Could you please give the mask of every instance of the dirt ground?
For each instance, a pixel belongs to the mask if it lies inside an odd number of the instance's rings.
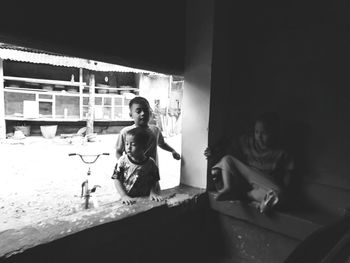
[[[107,156],[101,156],[96,163],[90,166],[92,173],[89,181],[102,187],[97,189],[96,196],[100,205],[118,201],[118,195],[110,178],[116,161],[114,147],[118,134],[113,135],[97,135],[97,142],[87,142],[79,136],[72,140],[68,139],[62,139],[58,136],[52,139],[46,139],[40,136],[32,136],[21,140],[7,139],[0,142],[0,158],[1,162],[0,181],[0,232],[9,229],[18,228],[52,218],[58,218],[64,215],[72,214],[82,209],[83,200],[80,196],[81,192],[81,184],[85,179],[89,165],[83,163],[78,156],[69,157],[67,153],[95,154],[106,152],[111,154]],[[160,183],[161,189],[167,189],[178,185],[180,178],[180,162],[173,159],[170,153],[158,148],[161,179]],[[181,153],[181,135],[165,138],[166,142]]]

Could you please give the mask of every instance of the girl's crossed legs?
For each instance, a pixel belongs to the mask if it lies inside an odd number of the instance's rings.
[[[221,200],[233,192],[237,196],[242,196],[242,192],[247,193],[247,196],[258,204],[261,212],[264,212],[266,208],[277,203],[278,200],[281,193],[281,188],[276,183],[261,172],[248,166],[240,161],[236,158],[230,155],[226,155],[214,166],[212,168],[212,175],[216,175],[221,172],[222,178],[222,188],[218,190],[217,200]]]

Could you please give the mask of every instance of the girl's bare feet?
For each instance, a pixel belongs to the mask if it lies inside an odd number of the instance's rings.
[[[219,177],[221,176],[221,170],[218,168],[212,168],[211,171],[212,178],[215,180]]]
[[[279,202],[278,197],[276,193],[272,191],[269,191],[265,196],[263,201],[261,202],[259,207],[260,213],[266,213],[270,211],[272,207],[276,205]]]
[[[223,185],[221,171],[219,168],[215,168],[211,169],[211,177],[215,187],[217,191],[220,191],[223,187]]]

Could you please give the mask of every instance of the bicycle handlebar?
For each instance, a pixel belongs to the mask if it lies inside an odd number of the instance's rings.
[[[76,153],[69,153],[68,156],[74,156],[78,155],[84,163],[89,164],[95,163],[100,156],[103,155],[109,155],[109,153],[104,153],[92,155],[84,155]],[[96,158],[92,161],[88,161],[83,158],[85,157],[94,157]]]

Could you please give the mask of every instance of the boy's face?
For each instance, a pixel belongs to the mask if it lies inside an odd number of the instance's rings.
[[[142,156],[144,152],[144,148],[141,144],[136,142],[135,137],[132,135],[127,135],[126,138],[125,146],[125,150],[128,155],[133,157],[137,157]]]
[[[266,128],[264,124],[264,123],[258,121],[257,123],[256,121],[254,132],[254,136],[255,140],[261,149],[265,149],[268,148],[271,144],[271,138],[272,140],[271,134]]]
[[[150,112],[149,107],[143,104],[142,104],[135,103],[131,105],[130,112],[130,116],[134,121],[136,126],[147,126],[150,118]]]

